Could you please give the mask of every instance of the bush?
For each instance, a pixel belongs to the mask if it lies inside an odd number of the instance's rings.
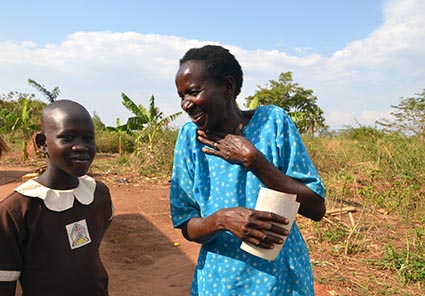
[[[121,136],[123,153],[133,153],[135,145],[134,144],[134,138],[127,134],[119,134],[116,132],[112,132],[105,130],[97,130],[96,133],[96,140],[97,152],[102,153],[119,153],[119,140]]]

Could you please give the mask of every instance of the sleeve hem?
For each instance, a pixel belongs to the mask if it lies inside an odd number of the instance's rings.
[[[20,271],[6,270],[0,270],[0,282],[10,282],[17,281],[19,278],[21,273]]]

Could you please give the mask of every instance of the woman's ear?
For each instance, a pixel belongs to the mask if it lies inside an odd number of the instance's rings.
[[[233,97],[235,97],[235,91],[236,83],[234,77],[230,76],[227,76],[226,78],[225,85],[226,89],[230,92]]]
[[[44,154],[48,153],[47,152],[47,149],[46,138],[45,134],[41,132],[38,132],[36,135],[35,142],[39,151]]]

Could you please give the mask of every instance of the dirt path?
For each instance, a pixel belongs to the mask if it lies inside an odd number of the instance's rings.
[[[169,295],[177,296],[189,295],[190,286],[199,246],[184,240],[179,231],[172,228],[169,213],[168,199],[169,189],[167,180],[151,181],[134,181],[114,176],[94,176],[104,181],[110,187],[115,209],[115,218],[105,237],[101,247],[102,258],[110,277],[110,296]],[[21,176],[28,173],[31,169],[19,168],[0,168],[0,201],[21,182]],[[316,296],[330,295],[325,286],[317,285]]]

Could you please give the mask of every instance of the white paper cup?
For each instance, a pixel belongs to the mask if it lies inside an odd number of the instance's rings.
[[[285,225],[276,223],[275,224],[284,228],[290,231],[297,214],[300,204],[296,200],[296,195],[277,191],[262,187],[259,192],[259,193],[255,209],[257,210],[273,212],[289,219],[289,224]],[[284,240],[283,244],[275,244],[274,249],[267,249],[259,247],[249,243],[242,242],[241,249],[249,253],[267,260],[272,261],[276,258],[285,243],[287,236],[275,234],[273,235],[278,236]]]

